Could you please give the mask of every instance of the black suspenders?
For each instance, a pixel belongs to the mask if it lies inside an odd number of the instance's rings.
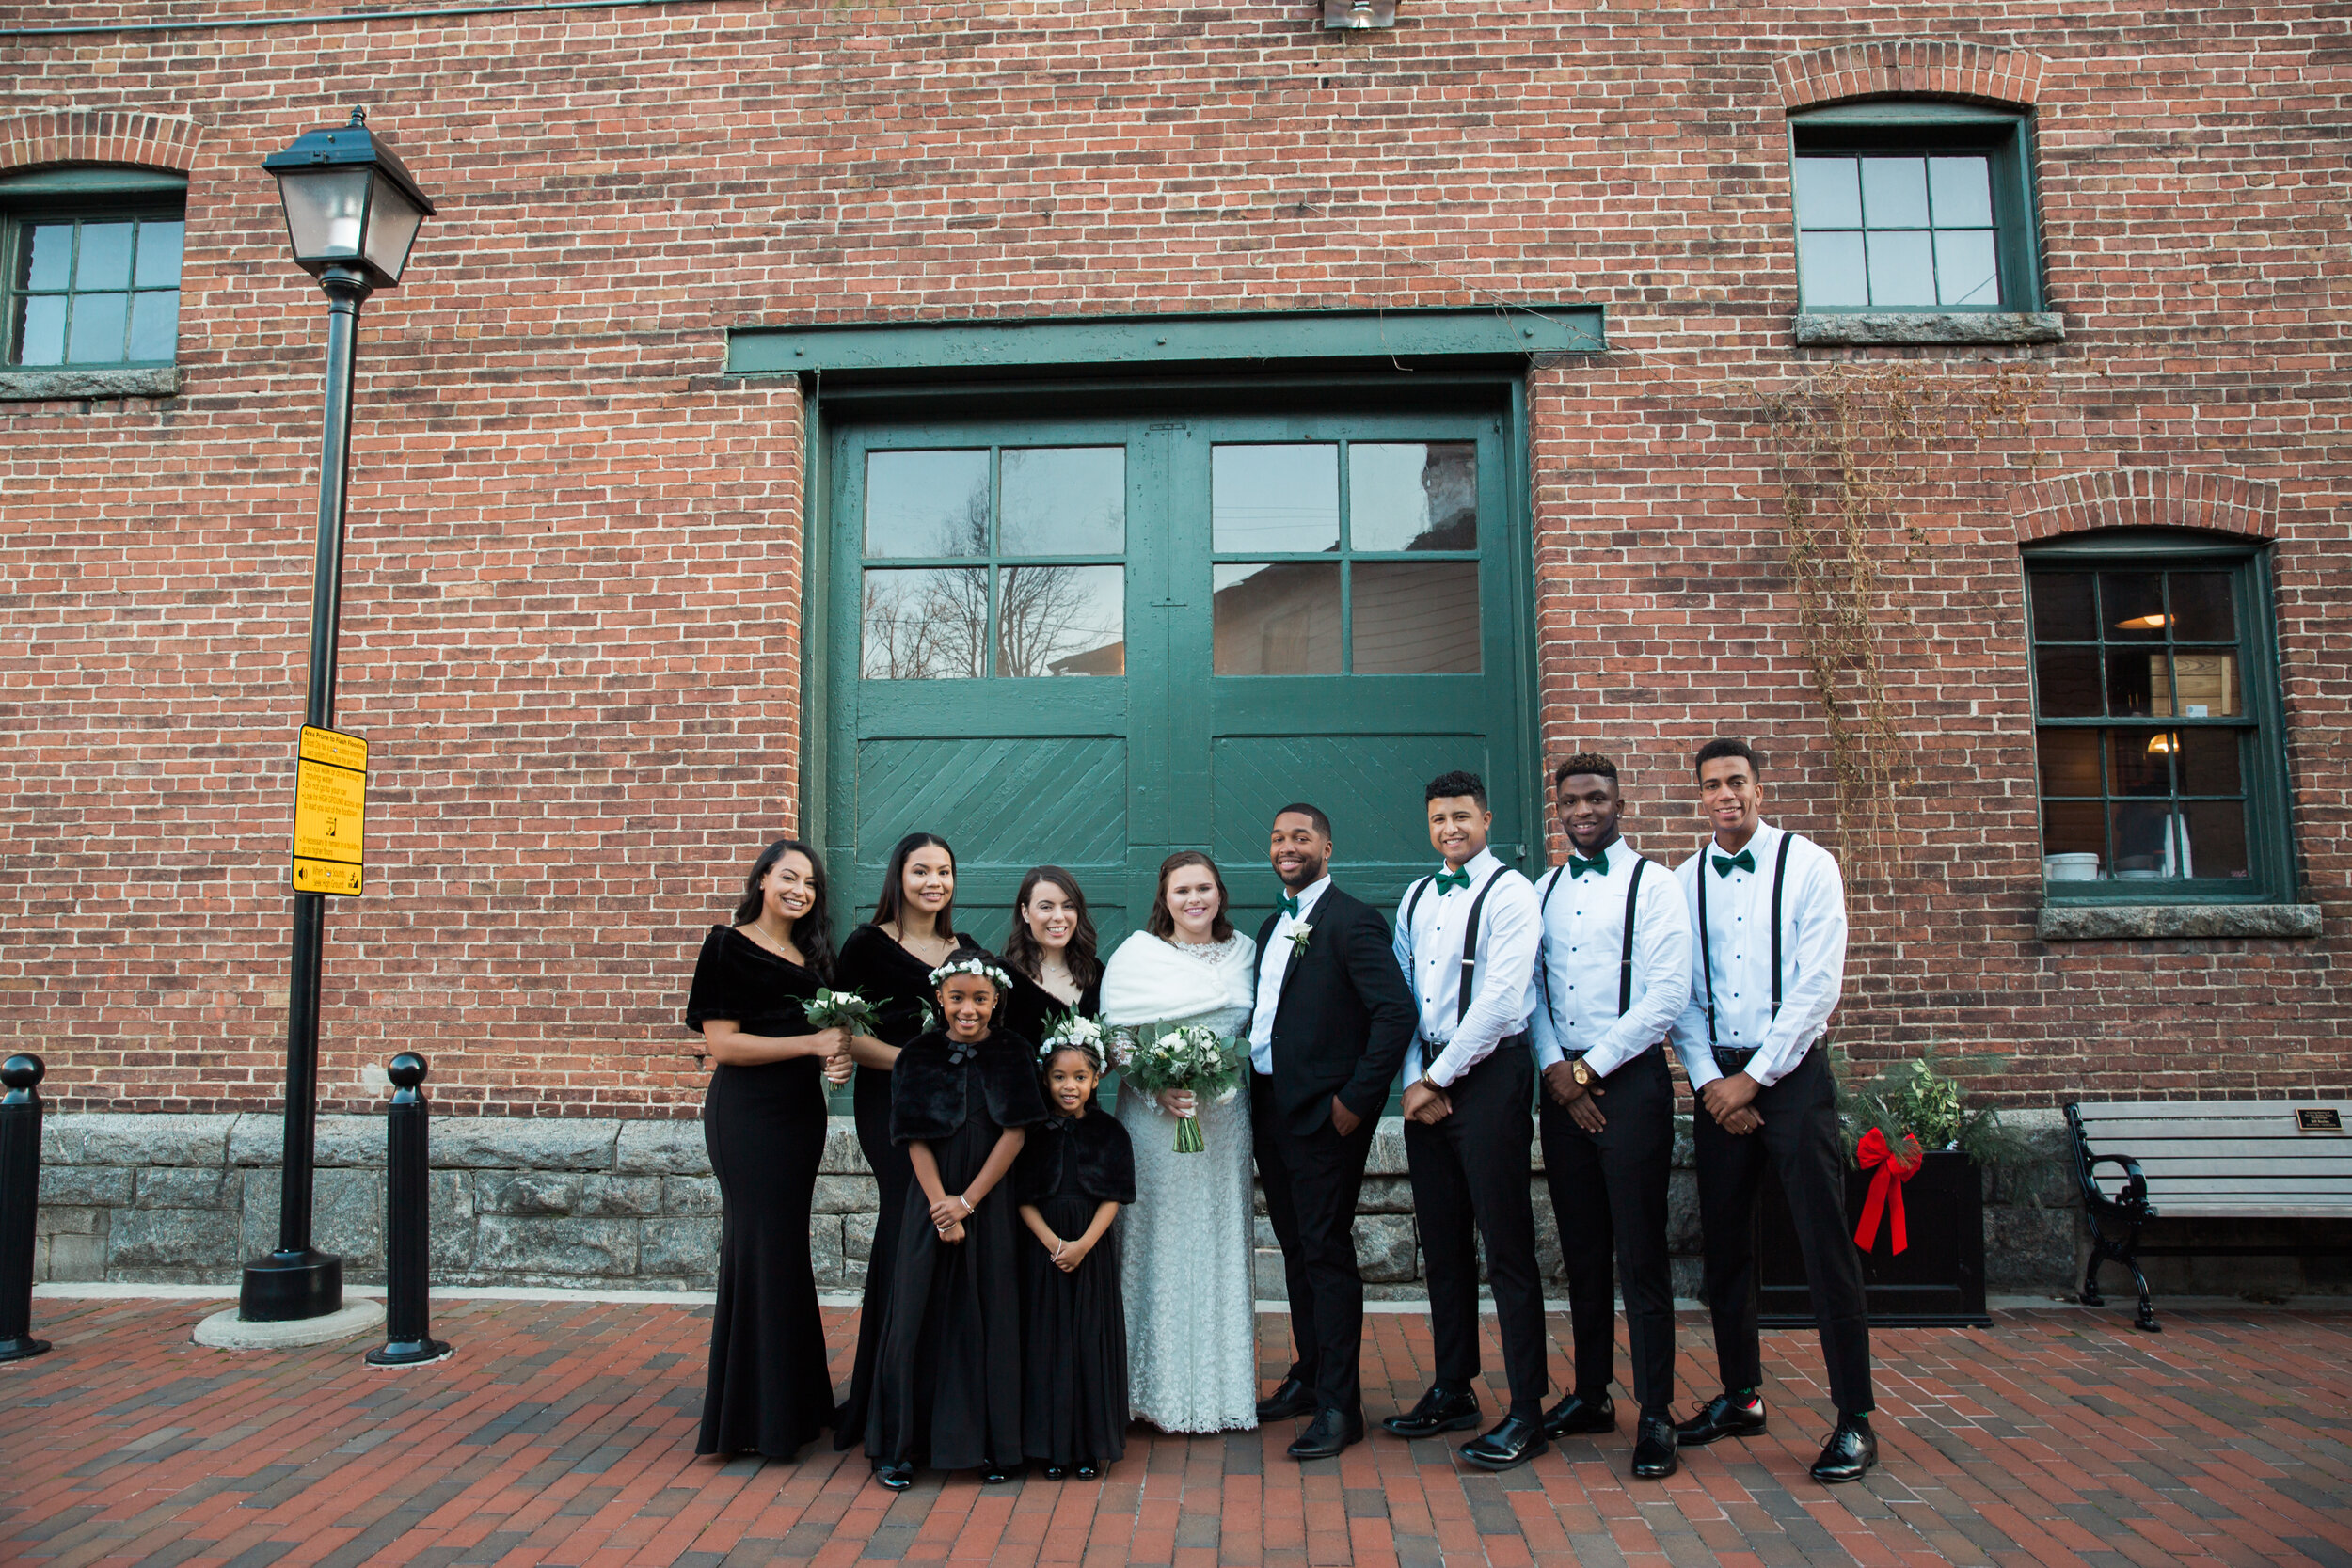
[[[1648,860],[1636,854],[1625,904],[1618,1008],[1620,1018],[1629,1010],[1632,987],[1635,930],[1640,882]],[[1539,900],[1539,945],[1536,974],[1546,1013],[1558,1027],[1549,990],[1549,961],[1541,947],[1549,932],[1544,920],[1549,898],[1566,871],[1565,866],[1553,866]]]
[[[1457,1023],[1467,1013],[1470,1001],[1476,968],[1475,951],[1484,902],[1491,889],[1507,868],[1499,866],[1479,888],[1468,915],[1457,989]],[[1431,879],[1425,878],[1415,884],[1406,903],[1403,918],[1406,930],[1410,932],[1420,898]]]
[[[1782,920],[1786,869],[1794,834],[1784,833],[1775,860],[1771,904],[1771,1013],[1775,1019],[1782,1004]],[[1702,950],[1702,967],[1707,999],[1706,1009],[1710,1051],[1716,1044],[1715,1007],[1707,905],[1707,876],[1711,867],[1706,859],[1712,851],[1713,842],[1711,838],[1701,847],[1701,862],[1696,876],[1699,934]]]

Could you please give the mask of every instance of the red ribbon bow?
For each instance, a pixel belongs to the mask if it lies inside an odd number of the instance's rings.
[[[1881,1130],[1874,1127],[1863,1135],[1856,1149],[1857,1165],[1866,1170],[1877,1166],[1854,1237],[1855,1244],[1867,1253],[1874,1248],[1883,1209],[1895,1255],[1907,1251],[1908,1238],[1902,1186],[1924,1164],[1924,1153],[1915,1134],[1905,1133],[1899,1150],[1890,1144]]]

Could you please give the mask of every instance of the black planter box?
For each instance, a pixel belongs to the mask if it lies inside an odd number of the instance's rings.
[[[1901,1255],[1893,1255],[1889,1218],[1883,1212],[1872,1250],[1862,1259],[1870,1322],[1883,1326],[1990,1326],[1985,1302],[1981,1170],[1966,1154],[1934,1150],[1903,1187],[1910,1244]],[[1798,1241],[1779,1181],[1768,1164],[1757,1213],[1758,1323],[1767,1327],[1811,1326],[1814,1317]],[[1847,1186],[1848,1238],[1860,1219],[1874,1173],[1850,1168]]]

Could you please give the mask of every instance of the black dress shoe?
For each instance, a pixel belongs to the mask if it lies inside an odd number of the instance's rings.
[[[1315,1397],[1312,1389],[1297,1379],[1286,1377],[1272,1393],[1258,1402],[1256,1413],[1261,1422],[1313,1415],[1315,1408]]]
[[[914,1477],[914,1465],[907,1464],[883,1464],[876,1467],[874,1474],[878,1482],[886,1488],[896,1491],[902,1491],[911,1486]]]
[[[1390,1433],[1408,1439],[1421,1439],[1448,1432],[1471,1429],[1481,1423],[1481,1408],[1475,1390],[1449,1390],[1441,1386],[1432,1386],[1411,1410],[1383,1418],[1380,1426]]]
[[[984,1485],[997,1485],[1007,1483],[1020,1475],[1022,1466],[1015,1465],[1009,1466],[992,1465],[982,1470],[980,1479]]]
[[[1524,1464],[1550,1447],[1540,1421],[1509,1415],[1492,1430],[1458,1449],[1464,1459],[1490,1472],[1506,1470]]]
[[[1677,1424],[1678,1446],[1704,1446],[1725,1436],[1757,1434],[1766,1431],[1767,1416],[1761,1397],[1751,1393],[1742,1402],[1724,1393],[1701,1404],[1691,1418]]]
[[[1874,1433],[1842,1417],[1810,1471],[1814,1481],[1830,1484],[1858,1481],[1878,1459],[1878,1449]]]
[[[1089,1459],[1079,1463],[1072,1472],[1080,1481],[1091,1481],[1099,1478],[1101,1471],[1097,1464]]]
[[[1670,1418],[1663,1416],[1644,1416],[1637,1421],[1637,1440],[1632,1458],[1631,1474],[1635,1479],[1659,1480],[1672,1475],[1678,1467],[1678,1449],[1677,1429]]]
[[[1581,1395],[1571,1394],[1544,1414],[1542,1424],[1543,1434],[1548,1438],[1556,1439],[1574,1434],[1611,1433],[1615,1430],[1613,1402],[1605,1392],[1597,1401],[1588,1400]]]
[[[1043,1465],[1041,1473],[1044,1479],[1051,1481],[1060,1481],[1065,1479],[1069,1473],[1066,1467],[1056,1465]]]
[[[1364,1433],[1360,1419],[1352,1419],[1334,1410],[1321,1411],[1286,1450],[1290,1458],[1300,1461],[1338,1457],[1346,1446],[1362,1440]]]

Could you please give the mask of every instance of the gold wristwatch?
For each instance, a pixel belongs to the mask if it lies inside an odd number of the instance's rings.
[[[1588,1087],[1597,1081],[1597,1076],[1587,1066],[1582,1058],[1579,1057],[1571,1061],[1570,1066],[1571,1077],[1579,1086]]]

